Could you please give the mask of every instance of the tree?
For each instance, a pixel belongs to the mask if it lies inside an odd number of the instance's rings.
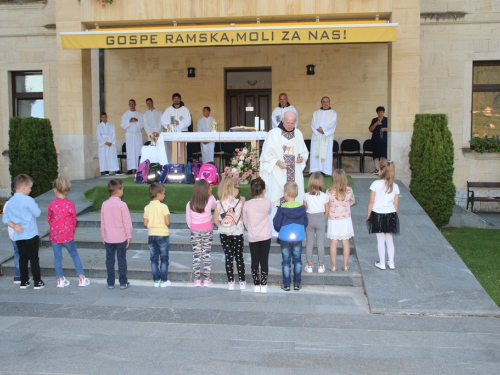
[[[23,173],[31,176],[34,181],[33,187],[30,195],[33,197],[40,195],[51,189],[52,185],[52,181],[58,177],[57,155],[53,139],[53,134],[50,120],[30,117],[26,118],[15,117],[10,119],[9,136],[9,171],[12,179],[17,175]]]
[[[414,128],[409,155],[411,174],[410,191],[417,201],[423,208],[437,227],[441,228],[448,223],[452,215],[455,202],[455,187],[453,183],[453,168],[454,152],[452,136],[448,126],[447,116],[443,114],[417,114],[415,117]]]

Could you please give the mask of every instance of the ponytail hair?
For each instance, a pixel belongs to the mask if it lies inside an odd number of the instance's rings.
[[[380,165],[380,179],[381,179],[385,180],[386,190],[387,193],[392,193],[394,181],[395,179],[395,163],[392,161],[388,160],[384,160]]]
[[[253,199],[254,198],[259,196],[262,195],[262,194],[266,187],[264,180],[263,180],[259,177],[250,181],[250,193]]]

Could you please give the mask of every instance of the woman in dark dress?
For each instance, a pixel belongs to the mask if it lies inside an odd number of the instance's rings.
[[[385,107],[379,106],[376,110],[378,117],[372,119],[369,130],[372,134],[372,139],[371,137],[373,152],[373,156],[375,167],[374,174],[378,174],[380,167],[380,161],[382,158],[387,159],[387,142],[388,120],[384,115],[385,111]]]

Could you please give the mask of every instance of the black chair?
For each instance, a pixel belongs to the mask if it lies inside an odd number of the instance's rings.
[[[126,152],[126,142],[124,142],[122,146],[121,153],[121,154],[117,156],[120,163],[121,170],[123,173],[123,161],[125,158],[125,162],[127,157]]]
[[[363,150],[361,158],[362,158],[362,168],[361,172],[364,173],[365,173],[365,157],[373,157],[373,151],[371,139],[368,139],[364,141],[363,146]]]
[[[340,148],[339,159],[339,168],[342,168],[342,158],[347,157],[359,157],[360,159],[360,170],[361,172],[362,164],[362,160],[361,147],[359,141],[355,139],[347,139],[342,141]]]
[[[340,164],[339,149],[339,145],[337,141],[335,139],[334,141],[333,149],[332,154],[332,162],[333,160],[333,159],[337,159],[337,169],[340,169]]]

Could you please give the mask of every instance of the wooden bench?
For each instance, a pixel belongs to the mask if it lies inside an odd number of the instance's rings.
[[[466,209],[468,209],[469,203],[470,201],[471,205],[471,211],[473,211],[474,201],[491,202],[500,202],[500,196],[494,197],[476,197],[474,191],[470,188],[489,188],[500,189],[500,182],[471,182],[467,181],[467,204]]]

